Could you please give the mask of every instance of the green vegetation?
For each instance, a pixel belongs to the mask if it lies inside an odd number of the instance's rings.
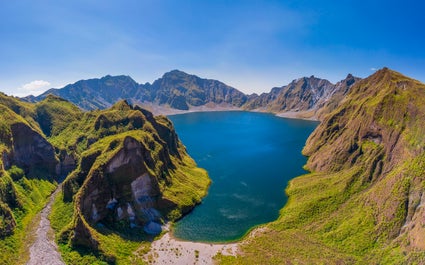
[[[68,176],[63,185],[63,195],[55,201],[52,214],[52,225],[55,229],[62,254],[67,263],[93,264],[94,260],[100,264],[106,263],[133,264],[141,263],[142,256],[149,249],[149,242],[154,238],[140,229],[130,229],[130,222],[126,219],[116,220],[116,216],[104,209],[104,200],[109,200],[112,192],[120,200],[119,207],[127,207],[134,199],[129,185],[145,172],[151,177],[152,185],[150,193],[154,196],[159,196],[156,208],[161,212],[164,221],[177,219],[196,205],[206,193],[210,181],[205,171],[196,167],[195,163],[187,154],[184,148],[178,140],[170,121],[163,116],[155,117],[150,113],[121,101],[108,110],[95,111],[83,113],[78,121],[72,122],[57,135],[51,137],[52,142],[67,152],[71,152],[79,160],[78,167]],[[100,226],[91,221],[92,207],[96,204],[103,218]],[[111,170],[110,164],[116,165],[116,169]],[[99,195],[92,197],[93,192]]]
[[[0,238],[0,264],[23,264],[29,259],[28,244],[31,240],[31,235],[37,227],[33,222],[35,216],[44,206],[47,201],[48,197],[56,186],[49,181],[36,179],[28,179],[24,177],[19,180],[19,181],[12,183],[14,189],[17,195],[17,200],[21,203],[19,207],[12,208],[12,213],[17,226],[13,229],[13,234]],[[4,180],[5,176],[1,176],[0,180]],[[4,214],[0,217],[4,222]],[[1,186],[0,190],[4,190]]]
[[[3,155],[0,162],[0,260],[2,264],[24,264],[28,258],[28,248],[33,236],[31,229],[36,228],[36,215],[46,203],[47,198],[56,186],[55,178],[74,170],[64,182],[62,194],[55,199],[50,218],[62,256],[67,264],[142,264],[142,257],[148,250],[153,237],[145,233],[142,228],[130,229],[130,223],[125,219],[116,222],[107,218],[99,226],[90,219],[90,210],[85,208],[85,200],[92,200],[91,193],[93,188],[105,193],[95,203],[99,203],[100,207],[105,207],[102,200],[108,200],[111,193],[118,187],[121,191],[115,195],[120,201],[120,207],[134,200],[130,184],[138,177],[146,173],[151,178],[153,199],[158,201],[156,206],[162,215],[162,221],[177,219],[197,204],[205,194],[210,181],[206,172],[198,168],[195,163],[187,154],[184,147],[179,141],[170,121],[165,117],[154,117],[151,113],[122,101],[116,104],[109,110],[83,112],[67,101],[52,95],[35,104],[24,103],[15,98],[0,94],[0,151]],[[107,169],[112,160],[121,165],[115,172]],[[119,161],[118,155],[124,155],[131,162]]]
[[[43,101],[39,102],[35,105],[36,120],[40,126],[44,134],[48,137],[56,136],[62,132],[71,123],[77,121],[82,117],[82,111],[77,107],[71,103],[65,100],[53,95],[48,95]]]
[[[217,256],[217,260],[224,264],[421,264],[425,258],[425,234],[423,218],[424,210],[419,205],[423,203],[425,158],[423,132],[425,125],[425,85],[387,69],[383,69],[356,84],[342,105],[324,119],[320,126],[311,135],[303,151],[309,158],[306,168],[313,172],[297,178],[291,181],[286,191],[289,197],[288,203],[281,211],[279,219],[261,228],[253,238],[247,238],[242,246],[243,255],[236,257]]]
[[[47,157],[48,144],[41,147],[36,145],[44,143],[41,129],[36,121],[36,115],[32,104],[24,103],[15,98],[0,94],[0,143],[0,152],[2,156],[0,163],[0,250],[0,264],[24,264],[28,258],[28,245],[31,241],[32,230],[36,227],[33,222],[36,215],[44,206],[48,197],[56,186],[55,182],[47,180],[49,172],[34,168],[27,164],[23,157],[43,163],[55,162],[55,157]],[[23,131],[27,134],[26,139],[20,136]],[[46,157],[36,156],[44,152]],[[31,150],[28,146],[33,146]]]

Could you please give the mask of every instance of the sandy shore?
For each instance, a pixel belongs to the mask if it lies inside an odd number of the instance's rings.
[[[204,105],[196,107],[191,106],[189,110],[180,110],[171,108],[167,106],[153,104],[151,103],[140,103],[139,105],[144,108],[149,110],[155,115],[172,115],[189,113],[198,112],[203,112],[226,111],[247,111],[252,112],[271,113],[279,117],[295,119],[318,121],[318,118],[310,111],[299,111],[301,112],[290,111],[274,113],[262,108],[250,110],[245,110],[241,108],[238,108],[228,104],[215,104],[211,103]]]
[[[285,118],[298,119],[304,120],[319,121],[317,117],[309,112],[294,112],[289,111],[285,112],[275,113],[276,116]]]
[[[214,244],[183,241],[173,238],[169,231],[159,239],[153,242],[151,246],[151,250],[143,257],[150,264],[204,264],[214,264],[213,257],[220,253],[224,255],[231,255],[235,256],[239,252],[238,243],[220,244]]]
[[[189,110],[180,110],[171,108],[166,106],[153,104],[151,103],[141,103],[140,106],[150,111],[155,115],[172,115],[189,113],[196,112],[202,112],[225,111],[240,111],[243,109],[232,106],[228,104],[208,104],[200,106],[195,107],[191,106]]]

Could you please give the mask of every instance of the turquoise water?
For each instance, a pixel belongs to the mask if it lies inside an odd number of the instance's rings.
[[[307,138],[317,125],[317,122],[280,118],[270,114],[246,112],[204,112],[170,116],[180,138],[187,148],[188,152],[195,160],[199,166],[207,170],[212,181],[208,194],[200,205],[175,225],[174,236],[184,240],[208,242],[217,242],[233,240],[240,238],[253,226],[274,220],[278,217],[279,211],[287,201],[284,191],[289,180],[304,173],[302,167],[306,161],[301,152]]]

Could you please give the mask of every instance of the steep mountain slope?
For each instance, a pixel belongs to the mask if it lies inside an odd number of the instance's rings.
[[[425,142],[423,136],[425,132],[425,85],[386,68],[357,83],[339,107],[328,116],[324,120],[309,138],[303,151],[309,158],[306,168],[313,173],[292,180],[287,190],[289,203],[282,209],[280,218],[257,233],[255,238],[250,238],[243,246],[244,256],[234,260],[227,258],[222,261],[243,264],[280,264],[297,262],[301,264],[325,263],[330,264],[421,264],[425,259],[425,212],[423,207],[425,200]]]
[[[151,95],[151,101],[160,104],[158,105],[166,104],[173,108],[183,110],[188,110],[190,106],[201,106],[209,103],[222,104],[227,104],[231,106],[240,107],[246,102],[247,96],[234,88],[228,86],[223,83],[216,80],[204,79],[198,77],[194,75],[189,75],[183,72],[175,70],[163,75],[163,77],[155,81],[149,88]]]
[[[61,238],[60,246],[68,251],[63,252],[65,261],[76,262],[75,257],[80,250],[96,255],[96,259],[112,262],[123,259],[127,259],[131,252],[123,255],[117,247],[125,247],[131,244],[133,251],[149,238],[149,234],[155,235],[161,232],[161,224],[166,220],[175,220],[194,207],[206,193],[209,182],[208,176],[204,170],[197,168],[195,163],[187,154],[184,147],[179,141],[170,121],[163,116],[154,117],[151,113],[138,107],[133,107],[125,101],[120,101],[110,109],[83,113],[79,119],[71,123],[59,134],[51,138],[52,142],[78,161],[78,166],[63,183],[63,196],[54,204],[52,223]],[[83,255],[82,261],[90,256]],[[67,219],[62,222],[54,219]],[[67,209],[63,213],[60,209]]]
[[[31,96],[24,98],[28,102],[37,102],[52,94],[59,96],[72,102],[81,108],[87,110],[100,109],[104,109],[111,106],[121,99],[125,99],[133,103],[151,103],[180,110],[187,110],[192,106],[199,106],[209,104],[227,104],[228,106],[239,107],[246,103],[247,97],[243,93],[216,80],[204,79],[174,69],[173,71],[166,73],[152,84],[137,84],[134,80],[127,76],[107,76],[97,79],[82,80],[59,89],[51,89],[36,97]]]
[[[133,79],[128,76],[112,76],[108,75],[99,79],[81,80],[73,84],[70,84],[60,89],[53,88],[36,97],[26,97],[25,99],[30,102],[38,102],[45,98],[50,94],[56,95],[73,103],[85,110],[104,109],[109,107],[119,100],[129,98],[137,93],[139,86]]]
[[[25,263],[26,251],[25,244],[28,239],[28,233],[31,228],[30,222],[35,215],[43,206],[47,197],[55,187],[53,181],[60,173],[59,163],[53,147],[46,139],[36,121],[36,114],[32,105],[21,102],[15,98],[0,94],[0,151],[1,155],[0,164],[0,264],[9,264]]]
[[[314,77],[315,76],[301,78],[294,80],[288,85],[281,87],[273,88],[270,93],[264,93],[256,97],[251,97],[249,101],[244,105],[244,109],[263,111],[275,113],[285,113],[289,112],[294,113],[294,117],[305,118],[312,118],[316,119],[320,118],[323,114],[328,113],[336,107],[341,99],[345,96],[351,86],[360,79],[349,74],[345,79],[334,85],[327,80]]]
[[[14,165],[24,170],[26,175],[33,177],[41,175],[45,178],[51,179],[60,174],[59,162],[55,154],[54,148],[46,139],[36,121],[37,115],[32,107],[28,104],[23,103],[14,98],[0,95],[0,113],[2,118],[0,121],[0,145],[2,156],[1,162],[6,169],[10,168]]]
[[[71,173],[63,184],[63,194],[54,202],[52,223],[61,239],[62,252],[69,263],[80,262],[91,262],[90,258],[94,255],[104,263],[127,258],[148,239],[161,231],[160,224],[166,220],[175,220],[194,207],[206,193],[209,182],[208,174],[194,163],[179,140],[170,121],[163,116],[155,117],[150,112],[121,101],[108,110],[84,112],[69,102],[51,94],[36,104],[22,102],[15,98],[0,93],[0,153],[0,233],[0,264],[25,263],[27,254],[26,242],[30,240],[33,217],[40,211],[59,180]],[[129,248],[133,251],[123,253],[121,248]]]

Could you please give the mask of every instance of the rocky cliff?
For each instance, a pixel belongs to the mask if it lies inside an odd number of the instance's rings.
[[[2,118],[0,122],[0,144],[2,147],[2,164],[6,170],[15,165],[23,169],[28,177],[40,177],[53,179],[60,174],[59,162],[56,156],[54,147],[49,143],[41,131],[39,126],[32,124],[36,124],[31,116],[35,115],[28,112],[29,116],[28,120],[19,114],[21,109],[15,108],[16,113],[6,105],[0,104],[0,111]],[[9,102],[13,102],[12,97]],[[6,99],[5,95],[3,98]]]
[[[0,97],[0,167],[0,237],[10,236],[14,233],[17,224],[22,225],[16,221],[16,214],[22,218],[28,210],[28,201],[32,201],[33,206],[39,201],[38,197],[30,192],[34,192],[43,193],[32,186],[32,182],[36,182],[42,180],[47,180],[51,181],[56,180],[60,172],[59,162],[53,146],[47,141],[40,128],[34,119],[35,115],[33,110],[29,104],[22,103],[17,99],[1,94]]]
[[[328,113],[333,110],[347,93],[352,85],[360,79],[349,75],[345,79],[335,84],[330,83],[328,80],[317,78],[313,76],[309,77],[305,77],[294,80],[289,84],[285,86],[273,88],[269,93],[264,93],[258,96],[252,96],[248,102],[244,106],[245,109],[250,110],[262,111],[276,113],[290,113],[292,117],[304,118],[321,119],[323,115]]]

